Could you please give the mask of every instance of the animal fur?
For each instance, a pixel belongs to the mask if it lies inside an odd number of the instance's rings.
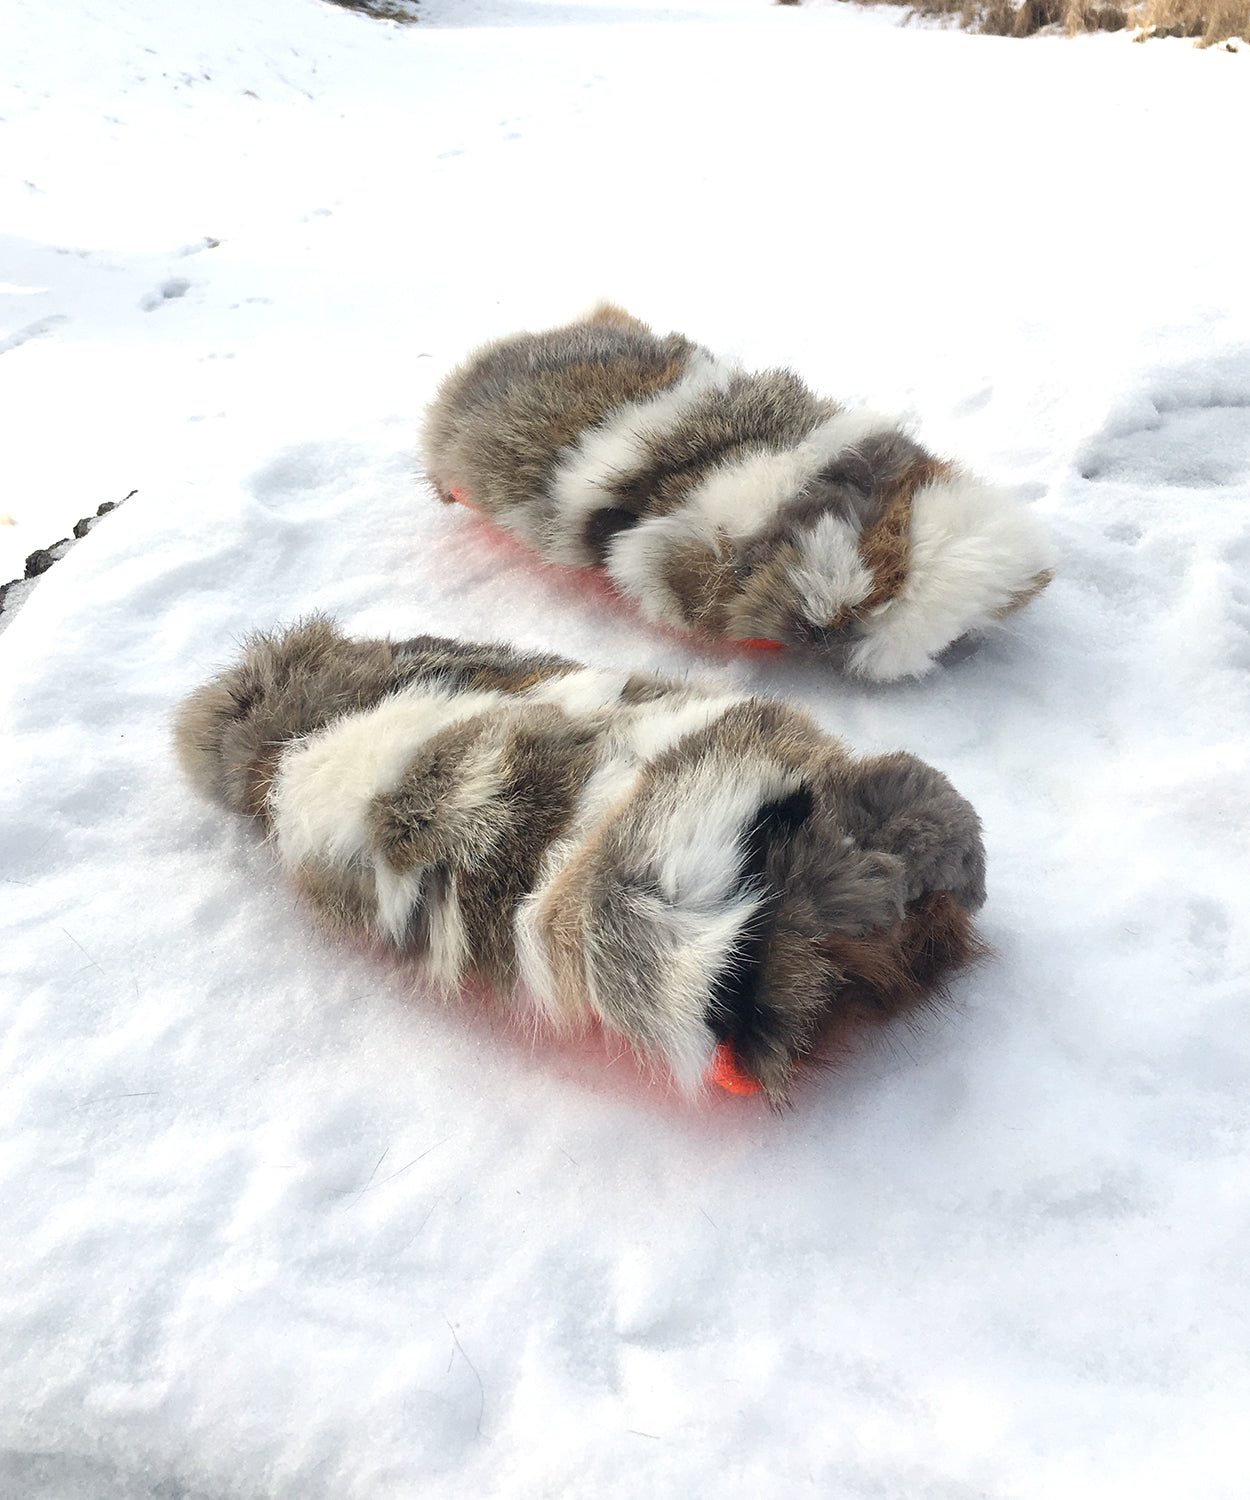
[[[984,900],[984,858],[977,816],[940,773],[906,753],[857,759],[799,709],[729,691],[580,665],[557,657],[428,637],[405,641],[349,639],[317,616],[281,634],[254,636],[234,665],[195,692],[178,711],[174,733],[181,763],[197,789],[265,826],[283,863],[322,918],[413,955],[448,988],[474,978],[560,1026],[601,1022],[690,1088],[698,1087],[720,1042],[776,1105],[788,1097],[796,1064],[823,1044],[840,1047],[862,1027],[920,1007],[980,951],[971,919]]]
[[[605,303],[584,320],[538,334],[522,333],[485,345],[445,378],[427,414],[422,442],[426,472],[441,498],[470,503],[554,562],[603,567],[617,589],[653,620],[738,641],[768,641],[808,650],[856,674],[880,681],[925,673],[948,644],[1017,610],[1043,589],[1051,577],[1047,545],[1018,501],[922,448],[887,417],[818,397],[786,369],[750,374],[676,333],[661,337],[617,307]]]

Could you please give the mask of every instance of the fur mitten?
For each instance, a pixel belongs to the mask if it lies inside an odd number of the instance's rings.
[[[538,334],[522,333],[482,347],[445,378],[427,414],[423,438],[425,470],[440,496],[476,507],[554,562],[603,566],[616,588],[653,620],[749,644],[803,648],[864,677],[882,680],[924,673],[948,644],[1019,609],[1049,582],[1048,550],[1034,522],[1016,500],[925,450],[888,417],[818,398],[791,371],[746,372],[675,333],[662,338],[620,309],[605,303],[583,321]]]
[[[598,1020],[692,1088],[716,1065],[784,1102],[796,1063],[821,1047],[843,1047],[861,1027],[921,1005],[980,950],[970,919],[984,899],[984,860],[977,816],[940,773],[905,753],[857,759],[799,710],[735,691],[677,683],[508,649],[426,637],[405,641],[347,639],[325,618],[313,618],[279,635],[253,637],[237,663],[194,693],[177,712],[176,741],[183,767],[199,790],[265,824],[284,864],[321,915],[420,958],[431,976],[449,987],[473,977],[560,1025]]]

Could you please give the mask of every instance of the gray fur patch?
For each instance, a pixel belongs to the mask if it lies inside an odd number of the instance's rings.
[[[202,794],[219,799],[237,811],[263,816],[268,787],[280,748],[295,737],[315,731],[338,716],[372,706],[396,686],[390,647],[385,641],[350,642],[328,619],[314,615],[279,636],[257,634],[248,638],[238,662],[197,690],[178,708],[173,725],[176,750],[184,772]]]
[[[549,520],[548,488],[561,452],[584,431],[624,405],[650,397],[679,381],[697,347],[678,333],[659,338],[642,325],[591,320],[537,334],[522,333],[483,347],[444,380],[427,414],[421,442],[427,471],[445,499],[462,489],[473,505],[509,524],[516,511],[532,511],[523,530],[531,534],[541,521]]]

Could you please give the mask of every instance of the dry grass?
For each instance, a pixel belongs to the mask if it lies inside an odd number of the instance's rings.
[[[1188,37],[1202,47],[1237,39],[1250,46],[1250,0],[883,0],[906,8],[913,15],[953,17],[961,27],[985,34],[1024,37],[1046,28],[1064,29],[1070,36],[1082,32],[1132,30],[1136,41],[1154,37]],[[798,4],[801,0],[776,0],[780,4]]]
[[[344,8],[360,12],[373,18],[408,24],[418,21],[417,6],[414,0],[330,0],[330,2]]]
[[[1134,25],[1155,36],[1185,36],[1197,39],[1200,45],[1207,46],[1234,38],[1250,44],[1250,0],[1146,0],[1143,4],[1132,7]]]

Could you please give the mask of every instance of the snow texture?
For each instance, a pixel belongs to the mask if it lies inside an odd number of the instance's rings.
[[[842,6],[554,0],[425,0],[420,25],[397,28],[315,0],[2,0],[0,404],[6,419],[1,581],[103,502],[138,492],[37,581],[0,639],[4,920],[0,1108],[0,1495],[33,1500],[408,1500],[418,1497],[1057,1497],[1244,1496],[1250,1399],[1250,1049],[1247,722],[1250,717],[1250,302],[1241,183],[1250,103],[1241,60],[1175,43],[968,37]],[[168,712],[253,627],[277,626],[317,606],[354,631],[482,636],[787,696],[864,752],[906,747],[942,768],[985,820],[994,962],[959,984],[950,1007],[833,1073],[811,1076],[784,1117],[737,1098],[687,1105],[594,1040],[568,1046],[510,1031],[478,996],[439,1002],[392,962],[320,937],[253,831],[192,798],[170,759]],[[438,377],[482,338],[567,317],[603,295],[755,365],[789,363],[819,390],[910,415],[927,443],[1020,490],[1056,539],[1057,581],[1009,629],[918,683],[854,685],[798,661],[714,653],[645,627],[583,574],[545,566],[460,509],[439,507],[414,471],[413,432]]]

